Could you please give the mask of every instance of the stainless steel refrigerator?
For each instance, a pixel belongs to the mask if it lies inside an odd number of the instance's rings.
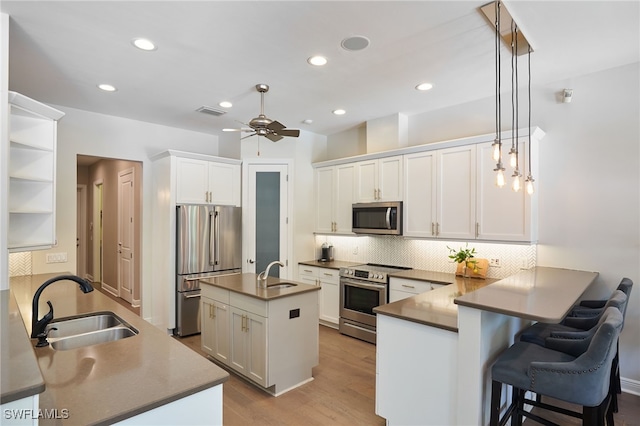
[[[176,215],[177,230],[176,269],[177,276],[176,285],[176,327],[173,334],[184,336],[200,333],[200,279],[218,275],[237,274],[241,272],[241,211],[240,207],[224,206],[190,205],[178,205]]]

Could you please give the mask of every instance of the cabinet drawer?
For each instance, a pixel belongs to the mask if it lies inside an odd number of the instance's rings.
[[[427,281],[410,280],[401,278],[392,278],[390,281],[390,290],[400,291],[409,293],[418,294],[433,290],[432,283]]]
[[[233,292],[231,292],[229,304],[232,306],[263,317],[267,317],[268,309],[268,302],[263,300],[247,296]]]
[[[322,270],[318,271],[317,276],[321,281],[328,282],[336,284],[339,284],[339,271],[337,270],[322,268]]]
[[[201,284],[201,295],[210,299],[218,301],[225,304],[229,304],[230,296],[230,291],[221,288],[206,284]]]
[[[299,275],[312,276],[316,277],[317,269],[319,268],[316,268],[304,265],[299,265]]]

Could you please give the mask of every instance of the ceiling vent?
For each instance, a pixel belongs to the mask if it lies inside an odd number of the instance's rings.
[[[207,106],[201,106],[201,107],[196,110],[196,111],[207,114],[215,116],[220,116],[226,114],[226,111],[221,110],[217,109]]]

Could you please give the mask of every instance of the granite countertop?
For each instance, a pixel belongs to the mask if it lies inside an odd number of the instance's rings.
[[[112,342],[63,351],[46,347],[33,349],[45,383],[46,390],[39,395],[40,409],[67,409],[69,418],[61,421],[71,424],[111,424],[226,382],[229,374],[175,339],[98,291],[83,294],[76,283],[69,281],[60,281],[48,286],[41,295],[39,310],[41,314],[48,311],[46,301],[50,300],[54,307],[55,319],[80,314],[99,311],[112,311],[138,330],[138,335]],[[11,277],[10,286],[22,316],[23,326],[22,333],[31,328],[31,307],[32,297],[38,287],[46,280],[59,274],[42,274],[37,276]],[[61,420],[40,419],[40,425],[59,424]]]
[[[340,261],[335,260],[326,262],[318,260],[312,260],[308,261],[303,261],[298,263],[301,265],[306,265],[310,266],[319,267],[338,270],[342,267],[350,267],[363,264],[360,262],[358,263],[354,262]]]
[[[557,323],[561,321],[584,292],[598,276],[597,272],[582,271],[547,267],[535,267],[528,270],[524,270],[476,292],[466,294],[456,299],[457,304],[487,311],[495,312],[516,317],[549,323]]]
[[[444,284],[442,287],[404,299],[374,308],[374,312],[380,315],[385,315],[455,332],[458,332],[458,308],[454,301],[459,296],[470,293],[496,282],[496,279],[465,278],[446,273],[418,270],[409,270],[390,275],[394,277],[418,280]]]
[[[0,345],[2,372],[1,377],[1,403],[4,404],[41,393],[45,390],[45,383],[41,373],[33,350],[33,346],[26,329],[13,295],[10,290],[2,290],[0,294],[0,313],[1,317],[0,322],[1,329],[0,336]]]
[[[297,285],[291,287],[278,289],[270,288],[261,288],[257,287],[257,275],[252,273],[244,273],[242,274],[235,274],[216,277],[212,277],[200,280],[200,284],[206,284],[259,299],[262,300],[271,300],[280,298],[293,296],[299,294],[314,291],[319,291],[320,287],[290,280],[271,277],[267,277],[267,285],[276,285],[280,283],[292,283]]]

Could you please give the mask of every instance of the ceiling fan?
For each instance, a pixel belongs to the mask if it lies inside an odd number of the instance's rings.
[[[234,131],[251,132],[251,134],[240,138],[243,139],[256,135],[265,137],[274,142],[278,141],[284,137],[298,137],[300,132],[298,129],[288,129],[278,121],[272,120],[266,117],[264,113],[264,94],[269,90],[269,86],[266,84],[256,84],[256,89],[261,95],[261,107],[260,114],[254,118],[247,124],[243,123],[251,128],[247,129],[228,129]]]

